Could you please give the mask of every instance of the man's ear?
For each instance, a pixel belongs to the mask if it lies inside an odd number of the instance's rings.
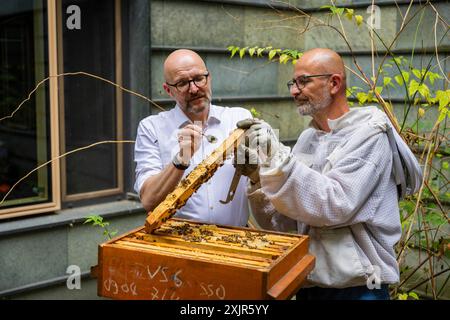
[[[171,88],[165,83],[163,83],[163,88],[170,97],[174,97],[173,96],[171,92]]]
[[[333,74],[330,79],[331,90],[330,91],[331,94],[337,94],[340,90],[342,87],[343,83],[343,79],[341,75],[337,74]]]

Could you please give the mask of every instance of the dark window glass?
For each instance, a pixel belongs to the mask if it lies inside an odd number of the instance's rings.
[[[19,105],[35,87],[39,82],[48,76],[48,65],[46,1],[21,0],[19,1],[2,1],[0,8],[0,120],[0,165],[0,202],[10,192],[0,208],[45,202],[51,200],[51,175],[50,166],[46,166],[32,173],[13,189],[14,184],[33,170],[50,159],[49,114],[48,82],[41,86],[21,108],[16,110]],[[13,117],[7,117],[13,113]]]
[[[62,2],[63,32],[63,64],[64,72],[73,72],[82,71],[94,74],[115,82],[115,37],[114,14],[114,0],[81,1],[65,0]],[[66,152],[104,140],[116,140],[116,116],[115,87],[100,80],[84,76],[64,76],[64,118],[65,146]],[[116,144],[103,144],[95,147],[72,154],[66,158],[66,186],[68,195],[87,192],[98,191],[117,187]],[[69,5],[78,5],[81,13],[81,29],[68,29],[65,22],[70,15],[65,13]]]

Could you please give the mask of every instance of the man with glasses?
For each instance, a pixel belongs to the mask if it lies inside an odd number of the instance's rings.
[[[223,142],[235,128],[238,121],[252,116],[247,109],[222,107],[211,104],[212,93],[211,86],[212,77],[201,57],[191,50],[180,49],[171,53],[164,62],[164,79],[163,88],[176,103],[173,109],[143,119],[139,124],[135,146],[136,177],[135,188],[145,209],[150,212],[164,199],[189,172]],[[220,167],[212,178],[195,192],[181,209],[176,213],[176,217],[216,224],[245,226],[248,220],[248,205],[245,193],[246,177],[241,178],[232,202],[226,203],[219,202],[227,199],[229,187],[235,171],[230,158]]]
[[[394,247],[401,235],[397,188],[393,173],[393,154],[387,133],[392,127],[385,114],[373,106],[350,109],[346,96],[346,79],[343,61],[337,53],[328,49],[314,49],[304,53],[294,66],[294,78],[286,84],[301,116],[312,116],[310,127],[303,131],[292,150],[280,143],[272,128],[265,122],[258,120],[242,121],[237,127],[247,128],[247,145],[241,144],[240,149],[251,159],[257,159],[259,164],[240,164],[242,170],[253,177],[247,191],[253,214],[262,228],[284,231],[293,231],[310,236],[310,251],[316,258],[316,267],[308,277],[308,287],[299,291],[296,299],[389,299],[388,285],[399,281],[399,272]],[[408,148],[395,132],[397,142]],[[410,151],[410,160],[417,162]]]

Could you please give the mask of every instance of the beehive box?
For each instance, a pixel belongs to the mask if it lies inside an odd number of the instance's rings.
[[[115,299],[162,299],[167,300],[190,299],[212,299],[216,300],[231,299],[288,299],[297,291],[314,265],[314,257],[308,254],[308,237],[284,233],[270,232],[243,228],[209,225],[178,219],[170,219],[152,234],[146,234],[144,227],[131,231],[99,246],[99,263],[94,272],[98,277],[98,295]]]

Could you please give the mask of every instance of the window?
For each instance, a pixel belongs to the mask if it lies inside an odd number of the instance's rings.
[[[122,140],[122,92],[107,82],[84,75],[55,76],[59,74],[83,71],[122,85],[120,0],[16,0],[2,2],[0,9],[0,200],[0,219],[43,212],[49,212],[60,209],[63,202],[123,193],[123,145],[112,143],[100,144],[58,159],[61,154],[102,141]],[[73,5],[79,6],[81,14],[81,29],[70,29],[65,25],[70,13],[66,13],[67,7]],[[42,81],[42,84],[18,110],[19,104],[26,99],[28,94]]]
[[[61,9],[62,15],[59,67],[59,73],[72,73],[82,71],[119,83],[121,82],[120,75],[120,54],[119,46],[120,42],[120,20],[115,19],[116,13],[119,9],[119,1],[111,0],[63,0]],[[103,140],[120,140],[122,135],[120,125],[122,117],[121,112],[121,96],[114,86],[98,79],[83,75],[66,76],[60,79],[60,88],[61,152],[65,153]],[[94,147],[72,154],[62,160],[62,192],[63,200],[75,200],[114,194],[122,191],[121,173],[122,146],[117,144],[101,144]],[[80,8],[81,16],[81,29],[68,29],[65,24],[66,10],[70,5],[76,5]]]
[[[23,211],[30,210],[29,213],[58,208],[59,203],[55,196],[59,189],[58,178],[55,174],[58,168],[58,163],[51,164],[33,172],[25,179],[12,188],[18,181],[40,165],[48,161],[57,154],[57,140],[55,136],[57,126],[51,127],[51,123],[55,121],[55,116],[56,105],[51,101],[56,89],[54,81],[48,81],[43,85],[18,109],[19,105],[36,86],[36,84],[53,72],[49,57],[55,47],[53,34],[47,32],[47,17],[55,12],[51,10],[47,11],[46,1],[21,0],[4,2],[0,8],[0,171],[0,211],[0,218],[22,215]]]

